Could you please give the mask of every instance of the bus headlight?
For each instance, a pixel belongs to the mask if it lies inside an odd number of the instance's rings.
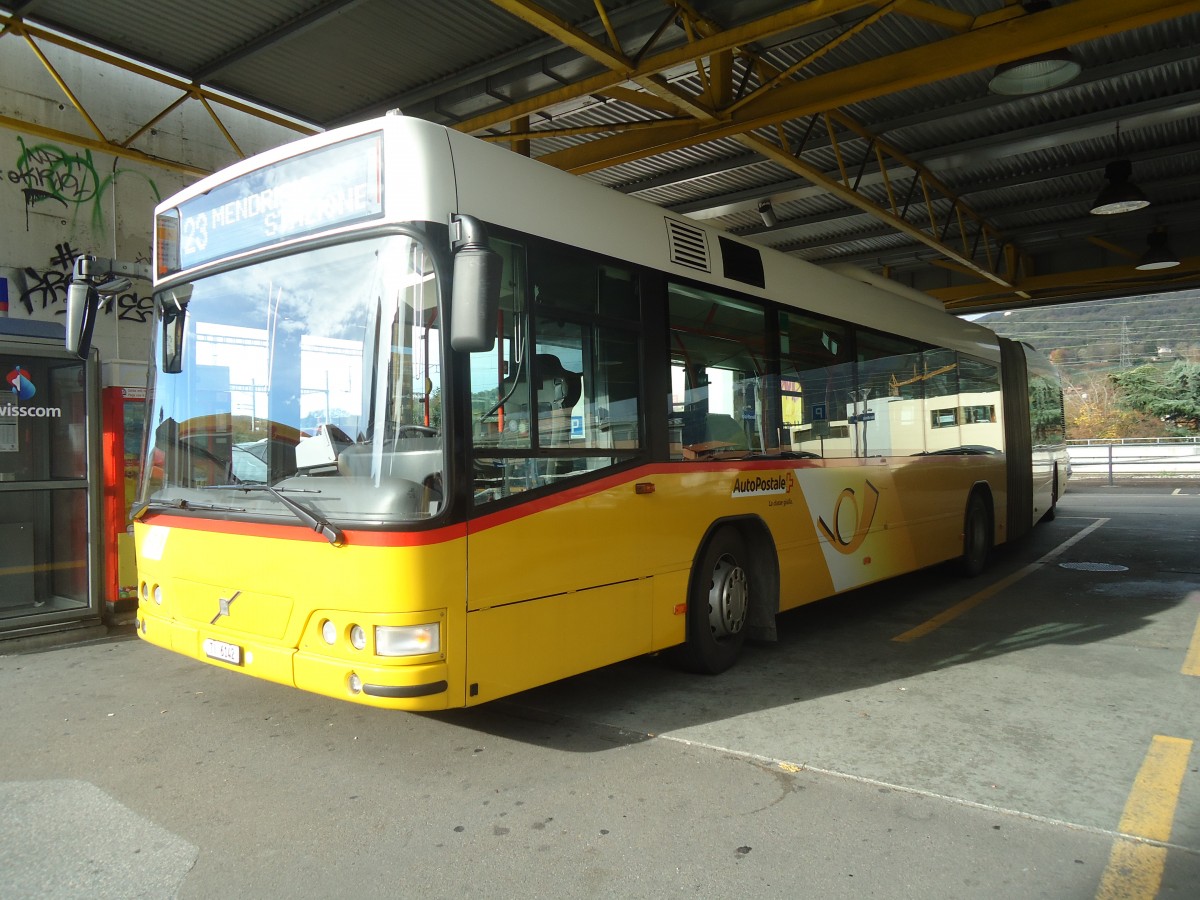
[[[375,655],[394,657],[421,655],[440,652],[440,623],[410,626],[375,626]]]
[[[337,626],[330,620],[323,620],[320,625],[320,632],[323,639],[328,645],[332,646],[337,641]]]

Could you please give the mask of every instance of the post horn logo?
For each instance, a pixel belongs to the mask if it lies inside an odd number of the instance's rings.
[[[6,380],[12,393],[16,395],[19,401],[28,401],[37,393],[28,370],[19,365],[6,375]]]
[[[220,618],[224,616],[227,617],[231,615],[231,605],[240,595],[241,591],[235,591],[229,598],[221,597],[218,600],[219,608],[218,612],[209,623],[215,625]]]
[[[835,504],[832,517],[834,521],[833,526],[828,525],[823,518],[818,517],[818,527],[836,551],[846,555],[854,553],[864,542],[872,523],[878,505],[879,491],[870,481],[866,481],[862,509],[858,509],[858,501],[854,490],[850,488],[843,489]],[[842,535],[840,515],[842,503],[848,500],[855,506],[855,526],[850,536],[846,537]]]

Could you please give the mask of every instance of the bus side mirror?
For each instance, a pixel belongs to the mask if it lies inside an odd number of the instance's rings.
[[[88,267],[91,260],[85,255],[76,258],[67,291],[67,320],[65,330],[65,343],[67,351],[74,354],[81,359],[87,359],[90,348],[95,319],[99,304],[99,295],[88,279]]]
[[[94,327],[102,296],[110,298],[133,287],[128,275],[149,279],[149,267],[140,263],[126,263],[84,254],[75,258],[67,289],[67,317],[65,340],[66,349],[82,359],[88,356]]]
[[[481,223],[469,216],[458,216],[455,221],[461,230],[461,239],[455,242],[451,304],[451,345],[454,350],[464,352],[481,352],[491,350],[494,346],[503,264],[501,256],[487,246],[485,232]]]
[[[182,284],[171,289],[156,300],[161,329],[159,345],[161,354],[160,363],[163,373],[168,374],[182,373],[187,311],[194,287],[190,284]]]
[[[161,315],[161,365],[163,373],[176,374],[183,371],[183,350],[186,315],[186,306],[180,306],[164,308]]]

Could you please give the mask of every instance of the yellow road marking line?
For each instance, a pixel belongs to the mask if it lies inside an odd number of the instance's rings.
[[[1109,860],[1096,894],[1096,900],[1153,900],[1157,897],[1166,860],[1167,848],[1135,841],[1120,839],[1114,843]]]
[[[1199,617],[1181,670],[1181,674],[1194,676],[1200,676],[1200,619]]]
[[[963,614],[1003,590],[1037,570],[1060,555],[1072,546],[1112,519],[1106,517],[1097,520],[1036,561],[1011,574],[915,627],[891,639],[897,642],[909,642],[926,635]]]
[[[0,576],[15,575],[84,568],[86,564],[86,560],[76,560],[63,562],[22,566],[16,566],[0,567]]]
[[[1127,800],[1118,830],[1131,838],[1162,842],[1169,841],[1178,798],[1193,742],[1185,739],[1155,735]],[[1151,900],[1158,895],[1168,848],[1120,837],[1114,844],[1096,894],[1097,900]]]

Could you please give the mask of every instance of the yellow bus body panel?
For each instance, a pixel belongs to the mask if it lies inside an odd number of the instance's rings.
[[[159,515],[135,526],[140,572],[139,633],[147,641],[214,665],[325,695],[386,708],[421,710],[473,705],[685,641],[687,593],[693,565],[711,528],[725,522],[773,545],[778,562],[780,611],[955,557],[961,552],[965,498],[977,481],[991,484],[998,541],[1004,520],[1003,457],[928,456],[897,459],[679,463],[649,466],[548,494],[434,532],[370,535],[352,531],[343,547],[333,547],[300,527],[232,525]],[[440,647],[422,656],[382,658],[372,653],[374,626],[434,625],[440,630]],[[206,651],[206,639],[241,648],[238,663],[224,662]],[[355,650],[349,638],[355,624],[368,635],[368,647]],[[336,636],[331,646],[320,633],[326,620]],[[354,677],[374,691],[354,690]]]
[[[216,666],[343,699],[396,709],[436,709],[463,705],[462,685],[465,636],[465,542],[461,535],[405,546],[331,545],[298,528],[269,528],[270,536],[210,528],[203,522],[158,516],[134,526],[143,589],[139,598],[139,635],[147,641]],[[377,657],[371,652],[375,626],[411,626],[437,623],[441,634],[439,652],[411,657]],[[403,693],[441,684],[442,688],[427,695],[384,697],[352,692],[348,682],[353,673],[364,683]],[[243,660],[236,665],[212,658],[203,649],[206,638],[241,647]],[[369,645],[362,651],[351,646],[350,631],[355,624],[363,629]],[[324,621],[331,621],[337,638],[331,647],[320,634]],[[162,603],[155,602],[155,589],[159,589]],[[222,597],[229,612],[222,615]]]

